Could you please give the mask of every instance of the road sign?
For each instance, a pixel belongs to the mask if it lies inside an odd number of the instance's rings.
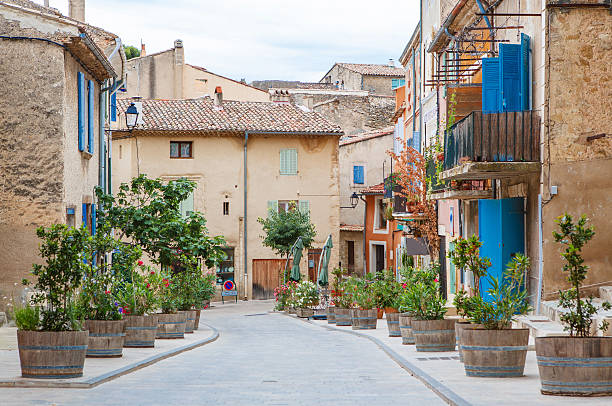
[[[222,299],[223,304],[224,302],[224,297],[233,296],[235,297],[235,301],[237,302],[237,298],[238,294],[235,284],[230,280],[226,280],[223,284],[223,288],[221,293]]]

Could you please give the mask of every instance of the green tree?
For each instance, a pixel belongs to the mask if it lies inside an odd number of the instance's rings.
[[[191,213],[189,217],[183,218],[179,208],[180,204],[195,190],[196,183],[183,178],[165,183],[160,179],[150,179],[145,175],[141,175],[128,183],[122,183],[116,196],[104,193],[99,187],[96,192],[100,206],[98,221],[99,227],[115,229],[120,240],[126,240],[141,247],[154,262],[166,267],[177,264],[177,259],[202,260],[207,267],[215,266],[226,257],[221,247],[226,245],[222,236],[209,236],[204,217],[198,212]]]
[[[128,45],[124,45],[124,49],[126,56],[127,60],[129,60],[140,56],[140,52],[136,47]]]
[[[315,226],[311,223],[310,214],[299,210],[293,205],[289,210],[278,212],[272,209],[269,210],[268,217],[264,219],[260,217],[257,221],[262,224],[265,235],[263,237],[263,245],[273,249],[277,253],[283,257],[289,257],[291,252],[291,248],[298,238],[302,236],[302,241],[305,249],[311,248],[316,233]]]

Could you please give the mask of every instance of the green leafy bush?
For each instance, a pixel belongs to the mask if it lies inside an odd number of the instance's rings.
[[[139,260],[139,270],[132,273],[129,280],[125,280],[117,286],[115,295],[125,314],[127,315],[131,314],[140,316],[154,313],[159,304],[157,291],[161,289],[162,281],[162,275],[149,266],[145,266],[143,262]]]
[[[23,307],[20,307],[14,310],[15,322],[19,330],[33,331],[37,330],[40,324],[40,310],[38,306],[27,306]]]
[[[319,294],[316,286],[313,282],[309,281],[302,281],[297,284],[294,293],[294,304],[296,308],[310,308],[316,306],[319,302]]]
[[[401,292],[401,285],[397,280],[392,269],[389,270],[377,272],[373,286],[375,297],[376,306],[379,308],[392,308],[397,309],[399,296]]]
[[[438,277],[439,271],[439,264],[435,263],[426,268],[407,268],[404,272],[409,279],[404,282],[400,300],[399,311],[410,313],[416,320],[439,320],[443,319],[446,312],[446,300],[440,295],[440,285]]]
[[[567,279],[573,287],[567,291],[559,291],[560,297],[559,303],[562,308],[569,310],[560,317],[561,322],[565,324],[565,331],[569,330],[571,336],[586,337],[591,335],[592,316],[598,311],[592,302],[592,297],[582,301],[580,288],[586,278],[589,267],[584,264],[584,260],[581,254],[583,248],[595,235],[594,227],[588,225],[586,216],[582,215],[576,223],[569,214],[566,213],[555,220],[558,226],[558,231],[553,231],[553,239],[567,247],[562,255],[566,262],[563,267],[563,271],[568,273]],[[602,307],[608,311],[612,307],[609,302],[603,302]],[[598,328],[605,331],[608,326],[608,322],[603,322]]]
[[[470,271],[474,278],[474,284],[473,295],[480,296],[480,292],[479,288],[480,284],[480,278],[485,277],[491,265],[489,258],[481,258],[479,251],[482,245],[482,243],[475,234],[471,238],[465,239],[461,237],[455,241],[455,249],[450,251],[448,255],[452,262],[458,269]]]

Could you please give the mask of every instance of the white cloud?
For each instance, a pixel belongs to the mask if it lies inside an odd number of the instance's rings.
[[[249,81],[261,79],[277,79],[318,81],[334,62],[385,63],[391,58],[398,58],[418,22],[419,6],[417,1],[383,0],[372,1],[360,0],[312,0],[306,1],[280,0],[86,0],[86,22],[120,35],[124,43],[139,47],[141,40],[146,44],[147,52],[151,53],[171,48],[175,39],[183,39],[187,62],[236,79],[245,78]],[[51,0],[49,4],[67,14],[68,0]]]

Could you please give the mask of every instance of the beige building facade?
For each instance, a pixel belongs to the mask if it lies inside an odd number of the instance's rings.
[[[280,257],[262,244],[262,227],[256,219],[267,217],[268,209],[283,210],[293,201],[299,209],[309,211],[317,233],[312,248],[321,248],[330,234],[334,242],[330,264],[330,269],[339,263],[339,177],[338,140],[341,134],[339,127],[330,124],[317,114],[308,113],[290,104],[234,102],[225,100],[217,105],[209,98],[194,100],[180,100],[172,101],[142,100],[143,124],[131,132],[117,131],[113,132],[113,188],[141,174],[168,180],[185,177],[198,183],[193,198],[193,209],[201,212],[205,216],[210,234],[225,236],[232,261],[224,264],[217,277],[234,280],[241,298],[255,299],[270,298],[279,281],[278,266]],[[186,114],[191,112],[198,117],[193,120],[181,121],[182,131],[175,129],[162,115]],[[171,143],[183,143],[189,156],[173,157]],[[308,278],[308,256],[305,250],[300,266],[304,278]],[[230,118],[225,123],[218,121],[219,117],[227,114]],[[286,153],[295,158],[287,168]],[[255,121],[249,121],[248,117],[256,117]],[[128,105],[123,100],[122,109]],[[216,125],[218,130],[208,130]]]
[[[125,88],[127,92],[120,94],[120,98],[128,98],[138,96],[148,99],[191,99],[207,95],[212,96],[217,87],[221,87],[226,100],[263,102],[268,102],[270,98],[267,92],[238,81],[213,73],[202,67],[186,64],[184,46],[182,40],[176,40],[172,49],[148,55],[144,54],[144,48],[140,57],[130,59],[127,63],[127,82]]]
[[[94,187],[107,185],[107,154],[104,131],[109,115],[109,91],[121,76],[124,58],[118,37],[60,14],[56,11],[25,0],[0,2],[0,59],[0,94],[12,96],[0,98],[0,168],[2,179],[0,186],[0,297],[13,296],[17,299],[22,295],[21,279],[28,277],[33,263],[39,262],[38,251],[39,241],[35,234],[36,227],[62,223],[78,227],[85,223],[90,229],[95,216]]]
[[[393,88],[399,86],[405,75],[405,69],[396,67],[392,60],[388,65],[374,64],[336,63],[332,67],[323,77],[320,81],[320,83],[334,84],[338,90],[362,90],[377,95],[393,96]]]

